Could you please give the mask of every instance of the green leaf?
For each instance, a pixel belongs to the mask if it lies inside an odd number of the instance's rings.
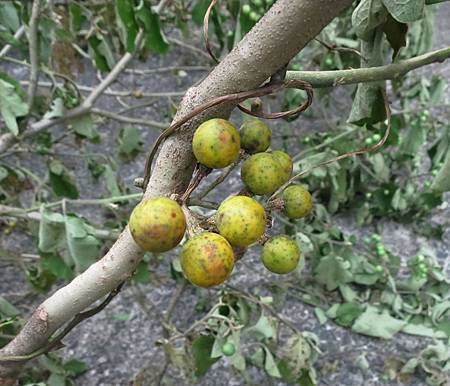
[[[135,155],[141,148],[143,142],[141,137],[141,133],[139,129],[135,127],[124,127],[120,132],[118,141],[119,145],[119,152],[124,155],[127,156]]]
[[[64,261],[61,257],[55,254],[47,254],[41,253],[41,265],[43,269],[53,274],[55,277],[67,280],[73,279],[73,273],[71,269]]]
[[[348,327],[352,325],[355,319],[359,317],[364,311],[364,307],[359,304],[355,303],[345,303],[340,305],[336,312],[336,317],[335,322],[345,327]]]
[[[150,281],[150,273],[148,269],[148,263],[144,261],[141,261],[138,265],[136,270],[132,278],[133,281],[139,283],[149,283]]]
[[[94,58],[95,65],[100,71],[105,72],[110,71],[115,64],[114,56],[110,47],[105,37],[101,34],[92,35],[88,40],[90,53],[90,56]]]
[[[449,150],[446,157],[445,161],[435,178],[431,186],[431,190],[435,192],[440,193],[450,191],[450,150]]]
[[[83,373],[87,371],[88,367],[86,363],[82,361],[76,359],[72,359],[72,360],[67,361],[63,366],[65,370],[73,375],[78,375]]]
[[[211,366],[221,358],[211,358],[211,353],[215,338],[210,335],[206,336],[201,336],[194,340],[192,344],[192,353],[194,358],[195,368],[195,375],[199,377],[205,375]]]
[[[424,325],[422,324],[418,324],[408,323],[402,328],[402,332],[407,334],[419,336],[429,337],[433,338],[438,339],[446,338],[448,336],[443,332],[438,330]]]
[[[44,205],[42,205],[40,211],[41,216],[41,220],[39,225],[38,240],[38,251],[45,253],[56,253],[61,246],[65,244],[65,235],[64,218],[61,214],[52,212],[50,210],[46,209]]]
[[[325,285],[328,291],[332,291],[339,287],[340,284],[344,284],[350,282],[352,279],[352,275],[349,270],[350,264],[339,256],[329,255],[322,258],[316,268],[315,272],[316,276],[316,280],[321,284]]]
[[[4,298],[0,295],[0,315],[3,317],[12,317],[16,316],[20,314],[20,312],[15,306],[10,303]]]
[[[205,15],[210,2],[209,0],[198,0],[192,10],[192,19],[197,25],[202,26],[203,24],[204,15]]]
[[[7,82],[0,78],[0,112],[4,120],[7,127],[14,135],[18,135],[19,131],[16,119],[18,117],[25,116],[28,112],[28,107],[26,103],[25,104],[17,93],[14,85]]]
[[[98,256],[101,244],[90,232],[90,228],[83,219],[73,214],[69,214],[65,216],[65,226],[67,243],[70,254],[78,272],[81,272],[88,268],[91,264],[95,262]]]
[[[358,333],[374,337],[377,337],[385,339],[390,339],[406,325],[405,321],[394,318],[389,315],[387,311],[381,311],[376,307],[368,305],[365,311],[358,317],[353,325],[352,330]]]
[[[384,87],[384,82],[372,82],[368,83],[363,83],[359,84],[354,98],[348,122],[356,124],[361,126],[365,124],[373,124],[386,120],[386,114],[382,91]],[[361,61],[362,67],[369,67],[380,66],[384,64],[382,52],[382,32],[378,29],[368,41],[363,41],[361,47],[361,54],[368,60],[367,62]]]
[[[269,349],[265,346],[264,345],[265,355],[265,359],[264,368],[267,373],[272,377],[281,378],[281,375],[276,364],[273,356]]]
[[[142,2],[139,8],[135,9],[135,15],[139,23],[143,28],[145,32],[145,44],[147,48],[156,52],[162,54],[167,52],[169,48],[169,44],[163,33],[161,29],[159,17],[157,14],[152,11],[151,7]]]
[[[48,166],[49,168],[49,182],[52,189],[55,194],[59,197],[66,197],[71,199],[75,199],[79,197],[78,189],[73,178],[61,162],[57,160],[52,160]]]
[[[402,136],[399,150],[403,153],[412,156],[416,155],[419,150],[425,142],[427,134],[427,130],[426,126],[419,123],[413,122],[410,126],[406,133]]]
[[[138,30],[138,26],[135,19],[134,10],[134,0],[118,0],[115,2],[116,6],[116,10],[118,17],[118,22],[119,30],[121,33],[122,40],[128,52],[133,52],[135,48],[135,41],[137,34]]]
[[[56,373],[52,373],[46,382],[47,386],[66,386],[66,379],[65,375]]]
[[[399,51],[402,47],[406,46],[406,37],[408,30],[407,24],[401,23],[397,21],[390,15],[388,15],[386,22],[382,25],[382,29],[385,34],[388,41],[392,47],[393,51],[392,59],[395,59]]]
[[[268,339],[273,338],[276,334],[276,329],[274,325],[272,320],[267,317],[264,313],[261,313],[261,315],[256,324],[248,328],[247,331],[248,333],[252,333],[262,339]]]
[[[404,23],[412,22],[420,19],[423,17],[425,2],[425,0],[382,0],[384,5],[392,16],[399,22]]]
[[[44,117],[45,119],[49,119],[58,118],[63,116],[65,112],[64,102],[62,98],[58,97],[52,101],[50,108],[50,110],[45,113]]]
[[[14,5],[11,1],[0,2],[0,25],[7,27],[12,33],[16,32],[19,28],[21,24],[18,13]]]
[[[385,8],[381,0],[362,0],[355,9],[352,15],[352,24],[358,37],[362,39],[369,39],[371,35],[373,30],[378,26],[385,22],[387,17],[387,13]]]
[[[86,114],[79,117],[71,119],[69,124],[71,125],[75,133],[80,136],[88,139],[94,142],[96,142],[99,140],[100,136],[96,126],[90,114]]]
[[[107,190],[109,191],[112,197],[120,196],[121,192],[117,182],[116,173],[111,167],[108,163],[103,166],[105,166],[103,172],[103,176],[105,180]]]

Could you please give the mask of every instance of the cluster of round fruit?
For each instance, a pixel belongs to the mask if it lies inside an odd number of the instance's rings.
[[[209,287],[223,283],[228,277],[233,269],[237,252],[241,254],[249,245],[268,237],[264,237],[267,221],[266,209],[255,199],[246,195],[236,195],[228,198],[222,202],[212,218],[215,226],[214,231],[206,230],[191,232],[195,234],[182,246],[181,265],[184,275],[191,283],[203,287]],[[194,134],[192,145],[194,155],[200,163],[210,168],[223,168],[239,161],[241,147],[250,155],[242,164],[241,177],[248,191],[257,195],[271,195],[291,178],[293,164],[289,155],[279,150],[266,152],[271,142],[271,130],[265,123],[257,119],[247,120],[242,126],[240,132],[227,120],[215,118],[201,124]],[[180,205],[174,200],[164,197],[153,197],[140,203],[132,212],[130,220],[130,231],[137,244],[146,251],[157,252],[168,251],[180,243],[186,230],[186,217]],[[264,242],[260,259],[269,271],[281,274],[293,271],[299,263],[300,251],[296,242],[285,235],[278,235]],[[297,219],[306,216],[312,209],[312,196],[302,185],[292,185],[283,190],[280,208],[288,218]]]

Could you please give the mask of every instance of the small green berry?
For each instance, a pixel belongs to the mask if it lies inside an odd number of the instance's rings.
[[[374,134],[372,137],[373,141],[376,143],[378,143],[381,139],[381,135],[379,134]]]
[[[370,138],[366,138],[364,142],[365,144],[369,146],[373,144],[373,142],[374,142],[372,137],[368,137]]]
[[[231,356],[235,354],[236,350],[234,343],[226,342],[222,347],[221,349],[223,354],[226,356]]]
[[[249,17],[252,21],[257,22],[259,20],[260,16],[255,11],[251,11],[253,12],[250,12]]]
[[[250,14],[251,10],[251,8],[249,4],[244,4],[242,7],[242,13],[247,15]]]

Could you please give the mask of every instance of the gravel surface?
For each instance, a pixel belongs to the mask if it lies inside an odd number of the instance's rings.
[[[75,380],[77,385],[90,386],[127,385],[139,370],[147,375],[144,384],[153,385],[152,376],[161,369],[164,358],[162,351],[156,344],[163,334],[155,312],[151,309],[144,310],[136,301],[136,290],[127,285],[120,295],[101,313],[79,325],[65,340],[66,348],[62,353],[67,358],[75,357],[89,364],[89,371]],[[399,334],[388,342],[355,334],[331,322],[320,325],[311,307],[288,296],[280,311],[301,330],[314,332],[320,338],[322,353],[316,364],[320,385],[400,385],[397,380],[387,381],[382,377],[387,368],[399,359],[412,355],[428,344],[430,340]],[[383,243],[395,253],[405,259],[418,251],[422,245],[429,244],[440,259],[450,259],[450,233],[448,229],[442,242],[419,236],[408,226],[385,220],[380,226]],[[195,71],[182,78],[168,73],[160,73],[141,79],[127,72],[113,89],[137,88],[147,92],[182,91],[205,76],[206,72]],[[15,266],[1,265],[0,270],[0,294],[13,301],[27,314],[36,306],[46,295],[37,295],[20,300],[26,292],[27,286],[23,272]],[[194,382],[184,379],[173,369],[169,369],[163,384],[218,386],[245,384],[242,377],[234,372],[226,360],[222,359],[201,380]],[[59,149],[66,155],[60,157],[68,168],[75,172],[82,196],[92,198],[105,196],[106,192],[103,182],[94,180],[81,158],[67,155],[67,147]],[[172,65],[206,65],[206,59],[192,50],[174,46],[167,56],[150,56],[146,63],[135,63],[138,68],[154,68]],[[254,249],[238,265],[230,282],[237,287],[276,278],[263,271],[258,261],[258,249]],[[173,322],[182,329],[201,316],[194,307],[199,298],[207,298],[211,293],[188,286],[173,314]],[[174,290],[174,284],[157,283],[155,279],[150,285],[139,285],[140,296],[145,298],[147,306],[154,304],[156,309],[165,310]],[[9,237],[1,236],[0,244],[3,249],[32,253],[36,253],[36,241],[22,232],[13,232]],[[110,120],[99,127],[103,152],[115,158],[118,132],[124,126]],[[145,155],[142,151],[135,160],[119,164],[119,178],[134,193],[133,179],[142,174]],[[160,98],[152,106],[132,112],[131,116],[161,121],[169,121],[165,113],[169,106],[168,98]],[[448,45],[450,4],[441,5],[438,21],[437,47]],[[351,216],[344,214],[336,217],[336,223],[344,232],[355,234],[360,238],[373,231],[373,227],[358,228]],[[42,158],[21,154],[20,165],[32,168],[41,178],[45,177],[46,167]],[[297,120],[292,126],[294,136],[299,137],[307,130],[323,127],[321,120]],[[105,210],[94,207],[78,207],[77,211],[97,223],[105,221]],[[219,199],[240,188],[238,176],[236,174],[221,186],[215,197]],[[251,369],[253,385],[279,385],[283,384],[267,377],[262,371]],[[157,136],[158,131],[140,127],[145,148],[148,148]],[[113,98],[102,97],[98,106],[114,111],[121,108]],[[80,84],[94,85],[97,81],[94,73],[86,72],[79,75],[77,80]],[[167,253],[157,272],[167,275],[170,260],[176,253]],[[365,372],[356,365],[356,357],[365,354],[370,367]],[[347,116],[348,99],[339,99],[337,110],[341,116]],[[431,216],[429,221],[440,222],[450,214],[448,210]],[[21,68],[7,67],[8,72],[13,76],[27,76]],[[433,66],[435,70],[450,76],[450,63],[445,65]],[[415,375],[407,385],[425,385],[421,375]],[[19,198],[23,206],[29,205],[30,193],[24,193]],[[274,133],[282,133],[286,123],[275,122]],[[290,152],[298,153],[298,144],[292,141]],[[87,149],[99,152],[99,146],[88,144]],[[275,141],[281,141],[281,134],[275,134]],[[234,118],[239,121],[240,115],[235,113]],[[124,209],[124,217],[128,213],[129,207]],[[123,315],[127,315],[127,320],[121,320]],[[197,41],[194,35],[190,42]],[[8,162],[19,162],[17,158]],[[216,178],[214,173],[208,180]],[[276,107],[276,99],[272,103]]]

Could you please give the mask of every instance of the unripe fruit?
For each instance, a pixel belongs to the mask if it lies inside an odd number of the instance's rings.
[[[280,150],[275,150],[270,152],[279,162],[282,168],[282,177],[283,183],[287,182],[290,178],[292,174],[293,168],[293,162],[290,156],[286,153]]]
[[[242,7],[242,12],[245,14],[249,14],[251,12],[251,8],[249,4],[244,4]]]
[[[283,190],[283,197],[285,201],[284,206],[284,211],[287,217],[293,219],[297,219],[302,218],[308,215],[312,209],[313,203],[312,197],[310,193],[301,185],[292,185]]]
[[[257,12],[253,11],[251,11],[249,17],[252,21],[256,22],[258,21],[260,17]]]
[[[267,124],[262,121],[258,119],[252,119],[243,123],[240,130],[241,142],[241,147],[251,153],[264,152],[269,147],[271,140],[271,131]]]
[[[269,271],[280,274],[285,274],[291,272],[297,267],[300,257],[300,250],[296,242],[284,235],[279,235],[271,239],[264,244],[262,251],[261,258],[264,265]]]
[[[218,234],[210,232],[205,232],[192,237],[183,247],[181,257],[181,265],[184,275],[192,284],[206,288],[221,284],[226,280],[232,271],[234,266],[234,254],[231,246],[225,238]]]
[[[220,234],[228,240],[231,245],[242,247],[247,246],[257,241],[264,232],[266,224],[266,216],[264,207],[255,200],[246,196],[235,196],[224,201],[219,207],[216,216],[216,224]]]
[[[179,204],[175,201],[165,197],[161,197],[157,196],[143,201],[134,208],[130,218],[129,227],[134,240],[143,250],[153,252],[165,252],[175,247],[182,239],[184,235],[186,227],[186,220],[183,212]]]
[[[232,343],[228,342],[224,344],[221,349],[223,354],[226,356],[231,356],[235,354],[236,350],[235,345]]]
[[[240,136],[238,130],[227,120],[218,118],[214,118],[202,123],[197,129],[194,134],[192,144],[194,155],[199,162],[211,168],[223,168],[229,165],[238,159],[240,148]]]
[[[273,193],[283,184],[282,175],[283,177],[283,171],[281,166],[277,159],[272,155],[268,153],[257,153],[246,160],[243,164],[241,170],[241,178],[249,190],[255,194],[262,195]]]

